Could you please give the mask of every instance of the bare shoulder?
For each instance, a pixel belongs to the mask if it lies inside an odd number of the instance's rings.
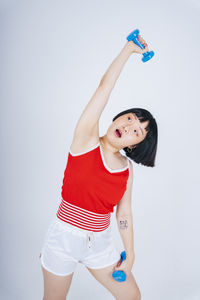
[[[131,160],[127,158],[129,165],[129,171],[130,169],[129,174],[129,179],[127,180],[132,181],[133,179],[133,164]]]

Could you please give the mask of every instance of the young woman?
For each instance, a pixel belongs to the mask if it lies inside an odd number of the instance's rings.
[[[133,161],[141,165],[154,167],[157,145],[157,124],[151,113],[144,109],[135,108],[124,111],[115,116],[105,135],[99,138],[99,119],[108,101],[110,94],[125,63],[133,53],[141,54],[149,50],[147,44],[140,35],[139,39],[145,47],[142,51],[133,41],[127,42],[117,57],[112,63],[103,77],[97,89],[78,120],[74,133],[73,141],[69,150],[67,164],[64,174],[62,189],[62,199],[54,219],[50,223],[40,255],[44,280],[44,300],[64,300],[69,290],[74,272],[79,262],[85,265],[91,273],[104,287],[108,289],[117,300],[137,300],[141,298],[141,294],[131,271],[133,266],[135,256],[134,254],[132,208]],[[110,223],[110,216],[115,206],[117,223],[126,253],[126,260],[120,264],[120,253],[115,247],[113,240]],[[127,274],[126,282],[118,282],[112,278],[112,273],[116,270],[122,270]],[[119,153],[123,148],[125,155]]]

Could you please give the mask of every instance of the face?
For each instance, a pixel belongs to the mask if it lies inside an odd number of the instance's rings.
[[[128,113],[121,116],[114,121],[109,127],[107,133],[107,137],[113,145],[119,149],[122,149],[126,147],[132,148],[135,145],[139,143],[144,140],[147,134],[147,132],[145,128],[149,123],[149,121],[141,122],[140,121],[136,115],[132,113]]]

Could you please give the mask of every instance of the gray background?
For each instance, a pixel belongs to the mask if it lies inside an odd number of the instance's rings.
[[[200,46],[199,35],[200,5],[197,0],[141,1],[63,1],[22,1],[0,0],[0,47],[1,147],[1,216],[0,220],[1,240],[1,269],[0,292],[1,300],[27,300],[43,299],[43,280],[39,258],[39,254],[48,225],[57,210],[60,202],[62,181],[75,126],[81,113],[96,89],[104,73],[125,44],[127,35],[137,27],[155,55],[153,59],[145,63],[141,62],[141,55],[133,54],[124,67],[100,120],[100,136],[105,133],[114,115],[123,110],[133,107],[147,108],[156,118],[159,131],[159,142],[155,168],[148,168],[134,163],[133,208],[135,252],[136,258],[132,270],[142,294],[142,300],[200,300],[199,278],[200,280],[199,203],[199,191],[197,187],[199,179],[199,61]],[[68,299],[110,300],[114,297],[95,280],[85,267],[79,264],[71,285]],[[118,232],[115,217],[113,213],[112,221],[117,247],[122,250],[123,246]]]

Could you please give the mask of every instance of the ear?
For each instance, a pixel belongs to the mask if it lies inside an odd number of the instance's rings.
[[[133,149],[136,148],[136,145],[132,145],[134,146],[127,147],[131,150]]]
[[[128,147],[128,151],[130,152],[135,148],[137,147],[133,146],[130,146],[132,147]]]

